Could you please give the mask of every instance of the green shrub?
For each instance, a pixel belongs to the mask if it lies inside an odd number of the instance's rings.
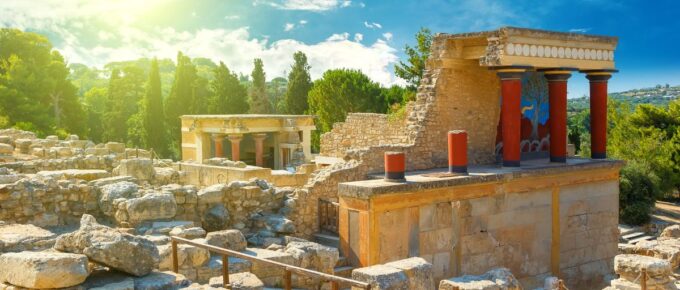
[[[620,221],[626,224],[634,225],[638,225],[646,223],[650,221],[650,215],[655,203],[655,197],[659,192],[657,177],[653,175],[647,166],[635,163],[631,163],[621,169],[620,182],[619,211]]]

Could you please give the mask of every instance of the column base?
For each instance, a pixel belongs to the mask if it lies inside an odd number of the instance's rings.
[[[509,160],[503,160],[502,166],[505,167],[520,167],[520,162],[519,160],[515,161]]]
[[[591,155],[591,159],[607,159],[607,155],[605,151],[605,153],[600,153],[592,152]]]
[[[550,162],[562,163],[566,163],[567,157],[561,156],[550,156]]]
[[[399,182],[405,181],[405,172],[385,172],[385,179],[386,181]]]
[[[459,166],[449,165],[449,172],[452,173],[463,173],[467,174],[468,173],[468,169],[467,166]]]

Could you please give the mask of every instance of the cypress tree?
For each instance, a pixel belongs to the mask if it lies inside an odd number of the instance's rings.
[[[147,83],[144,104],[144,126],[146,134],[146,144],[161,156],[165,157],[167,153],[166,151],[167,145],[165,141],[165,132],[163,108],[159,68],[157,59],[154,59],[151,64],[151,67]]]
[[[166,126],[170,132],[169,139],[173,155],[173,157],[179,157],[179,149],[181,137],[180,122],[180,116],[191,113],[193,90],[192,81],[189,76],[191,75],[191,64],[189,58],[179,52],[177,58],[177,65],[173,84],[169,95],[165,104],[165,108]]]
[[[304,114],[308,109],[308,93],[312,86],[311,78],[309,72],[310,67],[308,64],[306,55],[303,52],[299,51],[294,54],[294,63],[288,76],[288,81],[286,94],[285,96],[286,110],[288,114],[297,114],[295,115]]]
[[[254,68],[251,74],[252,80],[252,86],[250,92],[250,100],[249,98],[250,111],[249,112],[253,114],[267,114],[271,113],[271,105],[266,93],[266,89],[265,74],[263,68],[263,64],[262,60],[258,58],[254,60]]]
[[[223,62],[220,62],[219,66],[214,69],[214,78],[211,82],[211,87],[214,94],[210,101],[210,105],[209,112],[213,114],[243,114],[248,113],[247,90],[240,82],[236,74],[231,72]]]

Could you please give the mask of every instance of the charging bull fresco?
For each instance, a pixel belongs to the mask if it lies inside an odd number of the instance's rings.
[[[549,105],[548,84],[542,72],[528,72],[523,75],[522,82],[521,109],[522,116],[521,125],[521,138],[520,147],[522,153],[535,152],[545,152],[549,151],[550,142],[549,139]],[[497,130],[496,149],[496,155],[502,154],[503,143],[502,138],[501,122],[500,119]]]

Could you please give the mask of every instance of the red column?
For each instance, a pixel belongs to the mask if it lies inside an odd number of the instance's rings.
[[[384,156],[385,170],[385,180],[390,181],[403,181],[405,178],[405,154],[402,152],[385,152]]]
[[[449,173],[467,173],[467,132],[464,130],[454,130],[448,132],[448,143]]]
[[[231,135],[230,134],[229,139],[231,143],[232,159],[232,161],[239,161],[240,159],[240,141],[242,140],[242,136],[240,135]]]
[[[607,133],[607,98],[608,90],[607,85],[608,80],[611,76],[611,73],[607,72],[590,72],[586,75],[590,82],[590,114],[591,136],[591,159],[606,159],[607,157],[606,151]]]
[[[557,71],[546,71],[545,76],[548,81],[549,93],[550,151],[550,161],[565,163],[567,158],[567,81],[571,75],[570,71],[561,70]]]
[[[264,139],[266,138],[266,134],[264,133],[259,133],[257,134],[253,134],[253,138],[255,142],[256,167],[257,166],[263,167],[263,154],[264,150],[263,145]]]
[[[525,69],[502,69],[497,72],[501,80],[501,91],[502,95],[501,116],[503,148],[503,166],[510,167],[520,167],[520,147],[521,125],[521,78]]]
[[[222,135],[217,134],[212,136],[214,141],[214,143],[215,157],[219,157],[219,158],[223,157],[223,142],[224,136]]]

